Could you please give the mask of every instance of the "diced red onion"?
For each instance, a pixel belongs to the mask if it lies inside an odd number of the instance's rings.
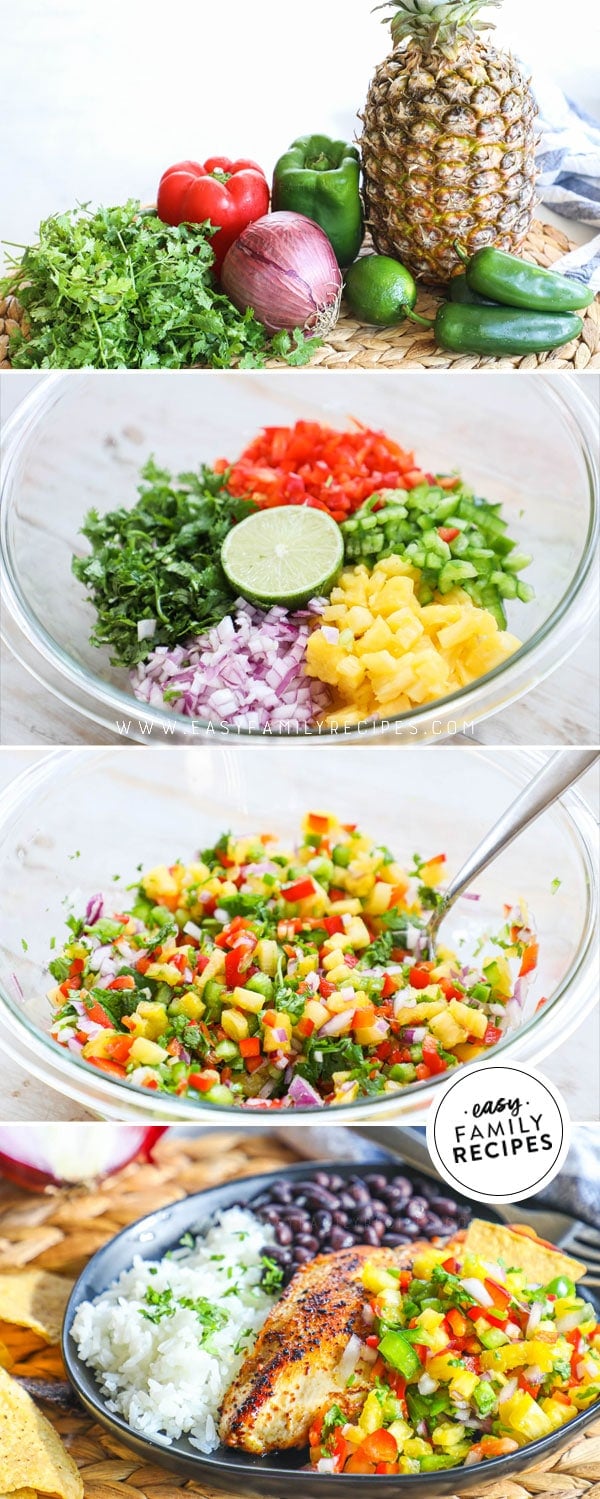
[[[534,1302],[531,1307],[526,1327],[526,1338],[531,1338],[543,1315],[543,1307],[541,1302]]]
[[[202,938],[203,934],[200,928],[192,921],[188,921],[183,928],[184,934],[191,937],[195,940],[200,941]]]
[[[424,1027],[411,1027],[407,1029],[403,1029],[403,1039],[408,1045],[419,1044],[424,1040],[427,1034],[427,1029]]]
[[[402,1010],[406,1008],[415,1009],[418,1001],[413,996],[407,995],[405,991],[398,991],[395,996],[393,1002],[394,1014],[396,1015]]]
[[[341,303],[342,276],[330,242],[322,229],[306,216],[287,212],[274,212],[249,225],[228,251],[221,272],[221,288],[240,311],[251,308],[269,332],[299,329],[325,336],[337,322]]]
[[[481,895],[478,893],[472,892],[464,892],[460,898],[466,900],[477,902],[481,899]]]
[[[320,1458],[317,1463],[316,1467],[316,1471],[320,1473],[333,1474],[336,1472],[336,1466],[334,1458]]]
[[[334,1036],[346,1033],[352,1028],[353,1017],[355,1012],[351,1009],[334,1014],[318,1031],[319,1036]]]
[[[272,1032],[273,1038],[277,1041],[280,1046],[285,1046],[288,1040],[288,1034],[285,1028],[281,1027],[273,1027]]]
[[[86,906],[85,917],[86,925],[92,926],[102,917],[104,909],[104,901],[102,893],[97,893],[91,897]]]
[[[24,1000],[24,993],[17,974],[13,972],[11,976],[16,993],[19,1000]]]
[[[346,1345],[338,1366],[339,1379],[344,1388],[347,1381],[353,1374],[361,1357],[362,1347],[361,1341],[357,1335],[353,1334]]]
[[[376,1349],[372,1349],[365,1344],[362,1346],[361,1357],[361,1361],[368,1364],[374,1363],[377,1359],[378,1353]]]
[[[493,1299],[481,1281],[474,1277],[463,1279],[461,1283],[464,1289],[477,1303],[483,1307],[489,1307],[493,1305]]]
[[[561,1336],[577,1328],[581,1322],[585,1319],[586,1313],[585,1306],[573,1310],[565,1314],[556,1320],[556,1330],[559,1336]]]
[[[260,1098],[266,1099],[271,1097],[273,1093],[275,1085],[274,1080],[269,1080],[260,1090],[258,1096]]]
[[[137,622],[137,636],[139,642],[153,637],[156,631],[157,626],[157,622],[156,618],[148,618]]]
[[[232,632],[225,645],[219,636],[224,621],[205,635],[190,640],[184,646],[158,647],[129,674],[135,697],[151,706],[160,706],[182,716],[195,717],[257,732],[279,725],[291,731],[312,725],[329,706],[331,694],[324,684],[305,675],[305,652],[310,631],[308,610],[291,614],[277,606],[265,612],[240,599],[235,604],[235,619],[228,617]],[[176,685],[180,696],[165,703],[164,693],[172,693]]]
[[[478,1453],[472,1448],[467,1454],[462,1465],[465,1467],[475,1466],[483,1461],[483,1457],[482,1454]]]
[[[288,1097],[292,1102],[300,1107],[316,1106],[323,1107],[323,1101],[312,1085],[303,1078],[296,1074],[292,1081],[288,1090]]]
[[[425,1372],[420,1378],[418,1382],[418,1388],[420,1395],[427,1396],[434,1393],[438,1388],[438,1382]]]
[[[307,974],[305,980],[306,987],[314,994],[320,987],[320,978],[318,973],[313,971]]]

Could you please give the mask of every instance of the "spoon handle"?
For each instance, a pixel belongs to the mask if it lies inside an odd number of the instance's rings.
[[[443,904],[438,912],[440,921],[454,902],[505,848],[588,770],[600,759],[599,749],[565,749],[555,753],[517,797],[469,856],[446,890]]]

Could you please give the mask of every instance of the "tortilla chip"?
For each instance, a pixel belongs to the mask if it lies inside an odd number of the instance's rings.
[[[0,1320],[33,1330],[49,1344],[59,1343],[65,1310],[72,1286],[72,1282],[42,1270],[32,1269],[23,1272],[0,1274]]]
[[[5,1371],[0,1369],[0,1491],[9,1494],[26,1485],[32,1485],[35,1490],[57,1499],[83,1499],[84,1487],[81,1474],[51,1425],[38,1409],[30,1397]]]
[[[28,1488],[22,1488],[13,1491],[9,1494],[0,1493],[0,1499],[39,1499],[35,1491]]]
[[[587,1267],[536,1236],[533,1230],[497,1225],[486,1221],[474,1219],[468,1227],[463,1248],[470,1255],[493,1261],[502,1260],[506,1268],[516,1267],[524,1271],[529,1283],[544,1285],[556,1277],[564,1275],[576,1282],[586,1274]]]
[[[0,1340],[0,1367],[10,1368],[14,1361],[13,1354],[6,1344]],[[0,1495],[0,1499],[2,1499],[2,1495]]]

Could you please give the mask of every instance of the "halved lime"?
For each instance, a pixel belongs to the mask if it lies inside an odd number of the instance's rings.
[[[334,583],[343,561],[343,542],[339,525],[324,511],[305,506],[281,506],[257,512],[233,527],[222,544],[221,561],[230,584],[248,601],[262,605],[280,605],[290,609],[298,608],[317,595],[327,595]]]

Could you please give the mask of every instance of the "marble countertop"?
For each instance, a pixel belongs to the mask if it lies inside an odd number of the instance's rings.
[[[558,1087],[566,1101],[573,1121],[600,1120],[600,1076],[597,1059],[600,1054],[600,1008],[593,1017],[569,1037],[561,1048],[545,1060],[541,1069]],[[0,1121],[81,1120],[95,1117],[92,1113],[49,1089],[11,1061],[8,1071],[0,1059]],[[25,770],[43,751],[0,749],[0,793],[21,770]],[[580,788],[598,819],[600,798],[600,779],[596,771],[592,771],[580,782]]]

